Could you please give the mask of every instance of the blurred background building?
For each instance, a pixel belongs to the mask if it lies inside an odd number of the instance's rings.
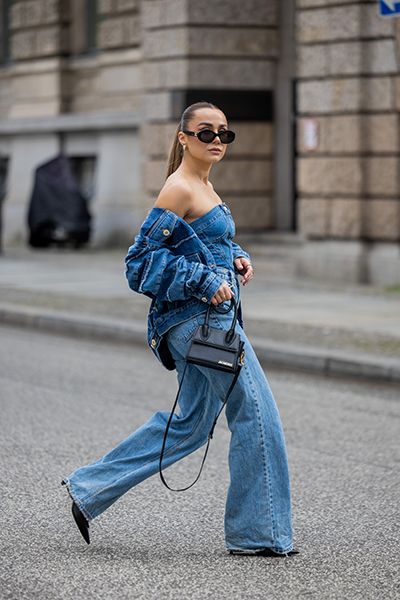
[[[129,244],[165,181],[168,154],[181,113],[189,104],[203,100],[214,102],[224,111],[237,138],[221,164],[213,167],[210,177],[220,197],[231,206],[239,233],[261,243],[276,239],[291,245],[295,239],[298,274],[340,281],[383,283],[400,283],[400,133],[399,122],[400,98],[400,19],[379,17],[377,1],[323,0],[0,0],[0,205],[3,245],[25,243],[27,210],[35,167],[62,151],[68,155],[94,219],[92,247],[123,246]]]

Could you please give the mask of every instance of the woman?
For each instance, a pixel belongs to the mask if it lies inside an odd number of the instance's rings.
[[[153,207],[149,212],[125,258],[127,279],[131,289],[152,298],[148,319],[148,342],[155,355],[167,369],[176,369],[180,384],[192,333],[203,321],[210,302],[218,308],[211,311],[209,324],[213,327],[229,330],[233,313],[220,311],[229,308],[231,296],[235,296],[239,306],[236,330],[245,344],[245,361],[226,406],[226,416],[231,435],[229,454],[230,484],[226,500],[225,523],[226,548],[232,554],[254,554],[262,556],[288,556],[299,553],[293,549],[289,474],[284,436],[279,414],[270,386],[243,328],[238,277],[245,286],[254,276],[249,254],[233,241],[235,226],[229,207],[218,196],[208,178],[212,165],[222,160],[228,144],[235,138],[222,111],[210,102],[200,102],[187,107],[182,115],[171,151],[167,179]],[[98,461],[79,468],[63,480],[73,501],[72,513],[84,539],[89,543],[89,523],[132,487],[158,471],[159,459],[168,413],[160,411]],[[231,373],[188,364],[179,399],[180,415],[173,414],[163,464],[165,468],[204,445],[215,417],[231,381]]]

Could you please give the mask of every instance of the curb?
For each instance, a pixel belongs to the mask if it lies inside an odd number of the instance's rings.
[[[261,363],[276,366],[299,370],[311,373],[317,373],[328,376],[335,376],[346,377],[395,384],[400,384],[400,365],[371,357],[362,357],[343,351],[336,351],[323,348],[267,342],[258,338],[251,337],[251,341]]]
[[[389,383],[400,383],[400,364],[390,362],[372,357],[360,357],[354,354],[314,347],[268,342],[261,338],[251,336],[251,343],[261,363],[265,366],[272,366],[332,376],[343,376]],[[82,316],[60,311],[43,310],[39,308],[17,307],[3,302],[0,306],[0,323],[72,336],[116,342],[137,344],[148,347],[147,338],[147,323],[132,320],[128,322],[105,317]]]

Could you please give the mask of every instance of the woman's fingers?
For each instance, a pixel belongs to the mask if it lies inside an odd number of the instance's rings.
[[[254,273],[253,267],[250,261],[245,257],[238,257],[233,261],[236,267],[242,277],[241,281],[242,285],[246,285],[253,277]]]
[[[246,259],[246,264],[244,269],[241,273],[242,278],[241,281],[242,285],[246,285],[253,277],[254,274],[254,270],[252,264],[248,261]]]
[[[223,282],[211,300],[211,302],[215,305],[216,305],[225,301],[226,300],[230,300],[234,294],[227,282]]]

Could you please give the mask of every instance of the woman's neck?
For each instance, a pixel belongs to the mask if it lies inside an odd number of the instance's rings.
[[[209,185],[208,178],[212,165],[212,164],[201,161],[188,156],[184,156],[183,160],[177,170],[182,175],[191,179],[208,187]]]

